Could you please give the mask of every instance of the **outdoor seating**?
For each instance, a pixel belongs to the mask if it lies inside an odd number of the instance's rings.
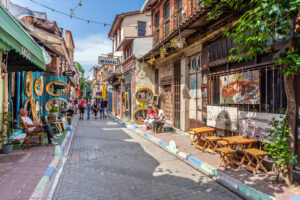
[[[33,140],[37,138],[39,139],[39,143],[43,146],[44,146],[44,132],[40,130],[36,131],[35,130],[31,131],[30,132],[26,124],[23,120],[21,116],[22,115],[19,115],[20,123],[21,126],[23,130],[26,134],[26,136],[24,140],[24,144],[23,142],[24,148],[30,147],[29,146],[34,143],[35,143],[35,140]]]
[[[238,169],[240,169],[242,164],[246,161],[248,161],[248,163],[249,164],[245,165],[245,168],[253,172],[253,174],[256,174],[257,172],[257,170],[261,169],[267,174],[268,172],[264,166],[262,162],[265,156],[269,155],[268,154],[267,152],[254,148],[249,148],[251,149],[246,149],[242,152],[244,152],[244,155],[241,161],[240,165]]]
[[[208,136],[212,136],[215,130],[214,128],[204,127],[200,127],[202,128],[197,128],[191,129],[189,133],[190,133],[194,136],[191,137],[191,143],[193,139],[193,141],[194,147],[197,148],[201,149],[203,152],[207,145],[206,141],[205,141],[201,138],[204,137],[207,132],[208,134]],[[198,139],[194,140],[196,136],[197,138]]]
[[[236,165],[239,166],[240,163],[234,160],[233,160],[236,155],[236,150],[231,149],[231,148],[226,147],[222,147],[217,149],[215,149],[219,152],[221,159],[221,160],[219,164],[219,169],[222,166],[224,166],[226,170],[229,164],[230,165],[234,168],[236,168],[235,164]]]
[[[216,143],[218,140],[222,140],[222,138],[215,136],[208,136],[204,138],[206,139],[204,140],[206,140],[204,145],[204,149],[207,145],[207,147],[205,151],[207,152],[211,152],[209,153],[214,154],[218,146]]]

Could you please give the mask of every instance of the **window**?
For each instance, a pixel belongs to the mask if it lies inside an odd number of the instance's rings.
[[[164,12],[165,24],[165,36],[169,34],[170,32],[170,6],[169,2],[165,4]]]
[[[160,23],[160,18],[158,12],[155,16],[155,26],[158,30],[159,29]]]
[[[178,3],[178,18],[179,24],[182,24],[183,18],[183,13],[182,4],[182,0],[178,0],[177,5]]]
[[[146,34],[146,22],[138,22],[138,36],[145,36]]]

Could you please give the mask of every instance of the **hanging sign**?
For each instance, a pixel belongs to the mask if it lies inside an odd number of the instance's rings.
[[[66,70],[68,71],[64,71],[63,74],[65,76],[73,76],[77,73],[75,71],[71,70]]]
[[[116,58],[110,58],[99,56],[98,59],[98,64],[104,64],[117,65],[118,61]]]

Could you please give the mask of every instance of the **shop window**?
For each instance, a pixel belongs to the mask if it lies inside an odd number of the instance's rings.
[[[138,36],[145,36],[146,34],[146,22],[138,22]]]
[[[230,102],[228,100],[224,102],[224,96],[223,96],[221,101],[221,95],[224,95],[223,90],[221,92],[221,85],[225,83],[220,83],[220,80],[224,82],[225,81],[221,77],[229,75],[217,75],[209,77],[209,86],[210,84],[209,93],[209,105],[213,105],[215,106],[219,105],[226,106],[236,106],[239,110],[246,111],[257,112],[276,113],[280,113],[280,108],[287,108],[287,99],[284,87],[283,77],[278,70],[274,66],[270,67],[267,67],[250,71],[246,71],[253,74],[257,73],[256,77],[260,77],[257,79],[251,79],[259,85],[259,88],[255,88],[258,90],[257,95],[256,95],[258,99],[256,103],[255,100],[246,103],[242,103],[238,104]],[[245,86],[241,85],[237,86],[232,85],[231,89],[236,90],[238,86],[243,91],[250,91],[249,93],[241,92],[241,97],[236,96],[232,98],[240,98],[245,97],[245,101],[249,100],[250,97],[254,95],[251,92],[255,90],[251,85],[245,89]],[[234,76],[243,72],[240,71],[232,75]],[[229,97],[231,92],[227,87]]]

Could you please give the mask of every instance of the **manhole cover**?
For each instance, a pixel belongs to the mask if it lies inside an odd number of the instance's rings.
[[[0,155],[0,163],[13,163],[17,162],[23,158],[26,154],[10,154],[8,155]]]

